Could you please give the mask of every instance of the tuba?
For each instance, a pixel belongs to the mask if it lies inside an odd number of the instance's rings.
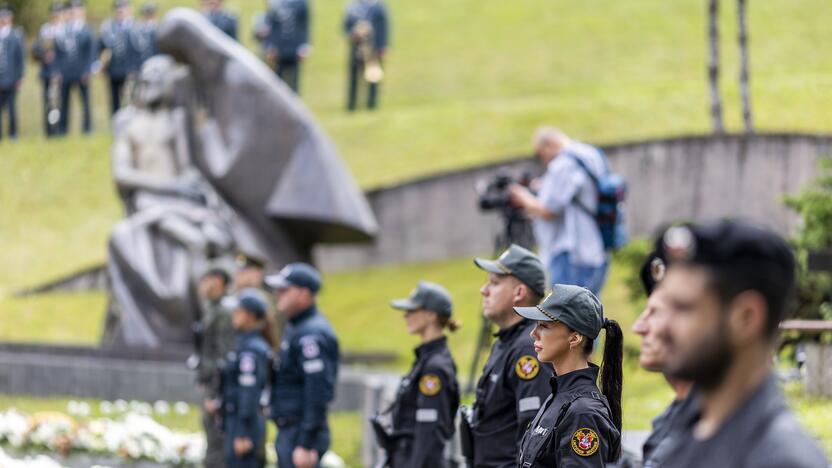
[[[364,77],[367,82],[375,84],[381,82],[384,76],[384,72],[380,63],[378,54],[375,52],[373,44],[374,38],[374,32],[372,24],[366,20],[360,20],[354,25],[352,33],[356,41],[357,52],[364,65]]]

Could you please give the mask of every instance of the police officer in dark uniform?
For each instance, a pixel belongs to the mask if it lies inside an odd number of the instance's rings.
[[[236,16],[227,10],[223,8],[223,0],[202,0],[202,12],[211,23],[233,39],[237,40],[238,34],[238,21]]]
[[[538,358],[542,361],[552,363],[557,375],[550,380],[552,393],[538,412],[524,435],[518,459],[518,467],[602,467],[619,459],[621,448],[622,333],[617,323],[604,318],[602,304],[589,290],[577,286],[556,284],[547,298],[537,307],[515,307],[517,313],[537,323],[532,333]],[[603,365],[601,372],[602,391],[596,384],[600,368],[588,361],[595,341],[602,329],[606,330]]]
[[[343,25],[344,31],[349,40],[349,50],[348,97],[347,110],[355,111],[358,91],[358,83],[366,77],[367,67],[377,68],[380,73],[382,62],[389,44],[389,24],[388,15],[385,5],[379,0],[354,0],[347,8]],[[369,109],[374,109],[377,105],[378,93],[381,77],[367,83],[368,89],[367,105]]]
[[[658,336],[656,323],[667,306],[666,297],[662,290],[658,287],[666,272],[666,264],[663,258],[654,251],[645,260],[640,271],[640,278],[645,292],[648,297],[645,309],[633,324],[633,332],[642,338],[639,360],[639,365],[646,370],[652,372],[662,372],[666,352]],[[652,421],[652,432],[643,445],[642,460],[645,466],[650,467],[665,451],[663,446],[667,445],[673,420],[679,412],[692,386],[692,382],[665,375],[666,380],[674,391],[674,399],[668,407]]]
[[[230,279],[229,274],[220,266],[213,266],[201,276],[198,285],[199,294],[202,300],[202,315],[199,322],[200,345],[198,350],[197,383],[202,394],[203,408],[203,426],[206,436],[206,453],[204,463],[207,468],[221,468],[225,466],[224,440],[220,424],[220,370],[229,351],[235,347],[235,332],[232,322],[233,298],[227,295]]]
[[[61,134],[66,134],[69,128],[70,114],[70,94],[73,88],[77,88],[81,99],[82,109],[82,130],[83,134],[89,134],[92,129],[89,88],[93,64],[96,59],[96,46],[92,31],[86,22],[86,11],[83,0],[72,0],[69,4],[68,20],[64,22],[63,33],[59,35],[55,43],[56,57],[61,77],[61,105],[59,130]]]
[[[39,77],[41,81],[43,93],[43,115],[44,133],[49,137],[59,134],[60,114],[60,92],[59,88],[60,74],[56,57],[56,43],[63,29],[64,17],[66,13],[64,3],[55,0],[50,7],[51,18],[49,22],[42,25],[32,45],[32,56],[40,65]]]
[[[284,331],[277,365],[274,374],[271,396],[271,416],[278,428],[276,447],[279,468],[308,468],[319,466],[320,459],[330,446],[331,438],[327,418],[328,406],[334,398],[339,361],[338,341],[331,326],[316,304],[316,296],[321,287],[320,275],[314,267],[304,263],[294,263],[286,266],[278,274],[266,276],[266,284],[274,291],[278,310],[287,317],[288,323]]]
[[[122,106],[122,94],[128,81],[139,69],[138,53],[135,49],[132,39],[134,24],[131,13],[129,0],[114,0],[114,17],[105,21],[100,27],[99,52],[105,53],[106,71],[109,78],[111,105],[111,111],[114,115]]]
[[[237,304],[232,316],[233,325],[237,332],[234,350],[227,355],[222,381],[222,401],[226,462],[227,468],[255,468],[263,465],[264,460],[258,458],[256,448],[265,439],[265,420],[260,403],[261,397],[268,383],[268,374],[271,367],[272,355],[271,350],[261,334],[266,312],[266,304],[255,290],[243,290],[237,296]]]
[[[156,41],[156,34],[158,25],[157,16],[157,5],[153,3],[145,3],[141,9],[141,21],[137,23],[134,29],[132,38],[133,40],[133,46],[138,55],[139,67],[149,58],[159,53]]]
[[[739,221],[720,221],[711,223],[674,226],[665,231],[656,242],[656,251],[668,261],[667,272],[661,284],[667,305],[658,322],[658,333],[666,349],[665,372],[674,377],[693,381],[696,386],[674,419],[668,458],[650,466],[682,468],[723,466],[728,467],[787,467],[826,468],[829,464],[817,444],[801,427],[787,406],[771,368],[780,322],[788,316],[790,295],[795,285],[795,259],[787,243],[770,231]]]
[[[310,12],[307,0],[273,0],[268,3],[270,7],[267,16],[269,32],[265,45],[267,62],[274,64],[276,73],[291,89],[297,93],[299,89],[300,64],[302,59],[306,58],[311,50],[309,39],[309,18]]]
[[[475,265],[488,272],[488,279],[481,289],[484,317],[499,327],[489,356],[477,385],[475,402],[471,414],[463,410],[462,433],[464,454],[470,466],[479,468],[515,466],[520,442],[527,426],[550,393],[549,378],[553,373],[551,365],[538,361],[530,336],[534,323],[517,315],[514,311],[513,306],[533,306],[539,303],[545,292],[545,270],[537,256],[523,247],[512,245],[495,260],[475,259]]]
[[[416,468],[449,467],[444,448],[454,433],[454,420],[459,404],[459,390],[456,374],[456,366],[448,348],[444,329],[455,331],[460,324],[452,319],[452,302],[447,290],[438,284],[421,281],[408,298],[396,300],[391,303],[393,308],[404,311],[408,333],[420,335],[421,345],[415,349],[416,359],[410,371],[402,380],[395,400],[387,412],[391,415],[392,427],[389,436],[385,434],[380,442],[385,450],[388,466],[394,468],[409,467]]]
[[[12,9],[4,5],[0,5],[0,139],[2,139],[2,113],[4,108],[8,108],[9,124],[9,136],[13,139],[17,139],[17,126],[16,95],[22,83],[25,61],[25,42],[22,31],[14,27],[13,21],[14,17]]]

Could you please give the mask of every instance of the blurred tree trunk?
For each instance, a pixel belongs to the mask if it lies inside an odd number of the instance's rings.
[[[724,133],[724,127],[722,113],[722,105],[719,87],[719,43],[718,14],[719,0],[708,0],[708,22],[709,44],[709,53],[708,72],[711,102],[711,114],[714,133]]]
[[[749,133],[753,132],[753,125],[749,81],[749,64],[748,43],[747,20],[747,0],[737,0],[738,26],[738,39],[740,51],[740,70],[739,74],[742,105],[742,114],[745,132]]]

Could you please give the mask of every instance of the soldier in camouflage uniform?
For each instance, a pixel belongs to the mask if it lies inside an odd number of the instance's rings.
[[[230,281],[228,273],[220,268],[211,268],[199,280],[199,291],[203,301],[203,314],[198,326],[201,337],[201,344],[198,351],[199,361],[197,368],[197,384],[203,396],[203,424],[206,436],[207,447],[204,465],[208,468],[221,468],[225,466],[222,431],[219,411],[220,403],[220,370],[226,355],[234,346],[234,331],[231,320],[232,311],[229,306],[227,292]]]

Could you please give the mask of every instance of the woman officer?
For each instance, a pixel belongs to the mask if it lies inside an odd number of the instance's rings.
[[[393,468],[429,468],[449,466],[444,457],[446,443],[451,439],[454,429],[454,420],[459,404],[459,394],[455,364],[447,346],[447,340],[443,330],[455,331],[461,325],[451,318],[452,306],[450,295],[441,285],[422,281],[407,299],[394,300],[391,304],[393,308],[405,311],[405,319],[408,333],[420,336],[421,344],[415,349],[416,359],[410,372],[403,378],[395,400],[388,410],[391,414],[392,430],[386,445],[388,465]]]
[[[230,468],[255,468],[263,465],[261,450],[265,435],[265,421],[260,405],[260,399],[267,381],[268,371],[271,365],[271,350],[263,336],[266,317],[267,304],[258,289],[248,288],[241,291],[237,297],[237,304],[232,315],[232,323],[236,333],[235,350],[228,354],[222,377],[222,399],[226,465]]]
[[[622,333],[618,323],[603,318],[603,307],[597,298],[585,288],[567,285],[555,285],[552,292],[538,307],[515,307],[517,314],[538,322],[531,333],[539,361],[552,363],[557,375],[551,379],[552,392],[523,436],[518,467],[602,467],[617,460],[620,454],[622,371]],[[588,360],[601,329],[607,330],[601,371],[601,391],[596,384],[600,368]]]

